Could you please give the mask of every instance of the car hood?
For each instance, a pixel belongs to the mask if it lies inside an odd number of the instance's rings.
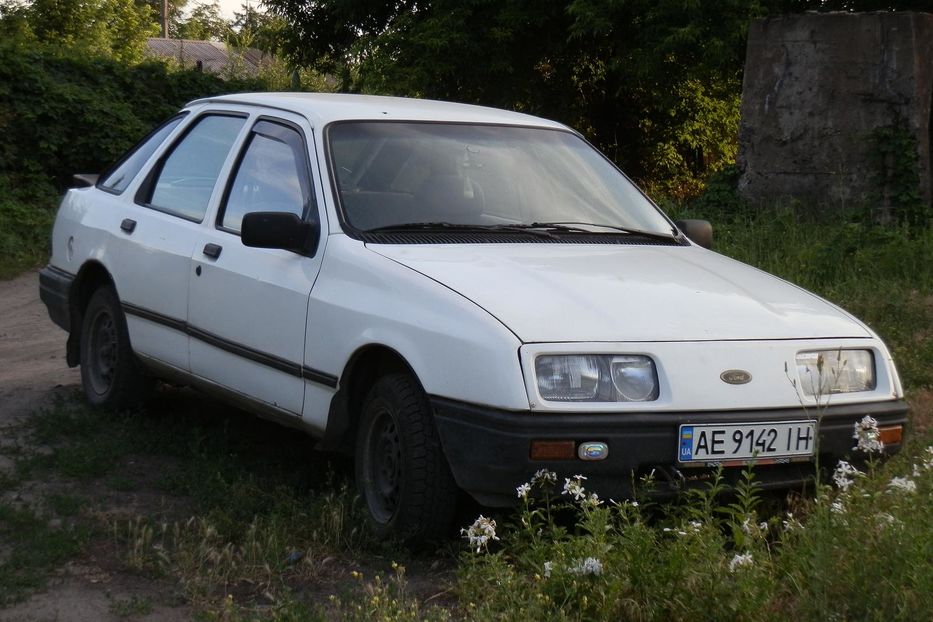
[[[669,341],[871,337],[866,327],[839,308],[794,285],[749,266],[698,247],[548,244],[531,244],[369,245],[369,249],[404,265],[452,289],[491,313],[525,342]]]

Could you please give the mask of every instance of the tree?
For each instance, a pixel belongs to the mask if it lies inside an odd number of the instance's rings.
[[[294,63],[309,65],[338,76],[343,90],[410,95],[492,105],[556,118],[578,129],[643,184],[666,180],[665,192],[688,193],[697,189],[701,177],[734,159],[745,32],[750,19],[763,11],[755,1],[737,0],[703,3],[687,0],[570,0],[544,3],[531,0],[400,0],[391,4],[369,0],[266,0],[266,6],[289,23],[284,35],[284,51]]]
[[[255,8],[247,3],[241,6],[241,11],[234,13],[234,18],[231,25],[232,33],[228,39],[229,43],[235,47],[246,48],[255,48],[273,55],[280,53],[283,43],[283,34],[286,28],[286,21],[278,16]]]
[[[219,4],[216,0],[211,3],[197,3],[187,18],[182,18],[176,26],[176,37],[186,39],[225,41],[232,31],[230,23],[222,17]]]
[[[111,56],[120,61],[135,62],[142,58],[147,38],[156,32],[150,9],[146,4],[137,5],[133,0],[33,0],[29,5],[14,5],[8,2],[0,15],[4,33],[15,31],[22,39],[49,46],[60,46],[88,54]]]

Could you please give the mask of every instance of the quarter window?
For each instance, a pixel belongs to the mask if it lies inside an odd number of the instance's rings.
[[[245,118],[219,115],[208,115],[197,121],[163,161],[152,186],[149,198],[145,203],[150,207],[196,221],[203,220],[218,176],[232,146],[245,122]]]
[[[102,188],[117,193],[123,192],[137,175],[143,166],[158,147],[178,125],[185,115],[179,115],[166,122],[146,137],[124,156],[100,184]]]
[[[239,232],[244,214],[254,212],[279,212],[292,213],[303,219],[312,194],[304,143],[299,132],[287,126],[267,121],[260,121],[253,128],[227,193],[226,203],[220,223],[221,228],[234,232]]]

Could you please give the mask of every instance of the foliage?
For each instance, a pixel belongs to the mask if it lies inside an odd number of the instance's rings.
[[[3,0],[3,5],[0,9],[0,31],[8,41],[34,43],[57,48],[69,48],[80,54],[109,56],[124,62],[137,62],[142,59],[147,38],[157,33],[149,5],[138,4],[132,0],[33,0],[27,5],[16,4],[10,0]]]
[[[6,175],[13,184],[27,186],[38,178],[61,189],[75,172],[100,172],[153,127],[189,100],[213,94],[262,89],[262,83],[257,80],[224,81],[217,77],[194,71],[171,71],[163,64],[153,62],[130,66],[105,58],[70,55],[36,48],[24,50],[0,44],[0,175]]]
[[[283,19],[273,14],[258,10],[249,4],[244,4],[241,11],[234,13],[234,18],[231,24],[232,31],[227,40],[233,46],[243,48],[254,48],[270,54],[277,55],[281,50],[283,32],[285,28],[285,23]]]
[[[676,196],[695,194],[703,175],[733,161],[735,154],[745,30],[750,18],[762,12],[757,2],[734,0],[705,5],[679,0],[577,0],[554,3],[485,0],[376,3],[359,0],[330,0],[309,5],[301,0],[266,0],[270,11],[286,20],[284,50],[295,64],[312,66],[338,76],[341,89],[452,100],[496,106],[554,118],[576,127],[636,179]]]
[[[177,37],[183,39],[225,41],[231,34],[231,25],[222,17],[219,4],[216,0],[211,3],[197,3],[188,16],[180,20],[176,27]]]
[[[873,221],[885,224],[894,223],[911,227],[919,230],[933,222],[933,212],[920,196],[919,151],[916,138],[909,130],[903,120],[897,118],[891,125],[877,128],[869,135],[869,157],[874,170],[873,183],[878,190],[877,206],[870,216]]]
[[[40,181],[25,188],[14,188],[9,179],[5,175],[0,175],[0,279],[10,278],[25,270],[36,266],[47,259],[49,234],[54,219],[57,196],[55,189],[48,184]]]

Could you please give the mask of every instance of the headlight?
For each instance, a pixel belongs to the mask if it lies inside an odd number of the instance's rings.
[[[876,385],[873,356],[870,350],[848,350],[839,349],[797,353],[796,361],[797,367],[803,393],[809,396],[819,396],[831,394],[874,390]]]
[[[535,358],[535,370],[538,389],[543,400],[566,402],[639,402],[656,400],[658,396],[658,382],[655,366],[651,358],[641,355],[542,355]]]

